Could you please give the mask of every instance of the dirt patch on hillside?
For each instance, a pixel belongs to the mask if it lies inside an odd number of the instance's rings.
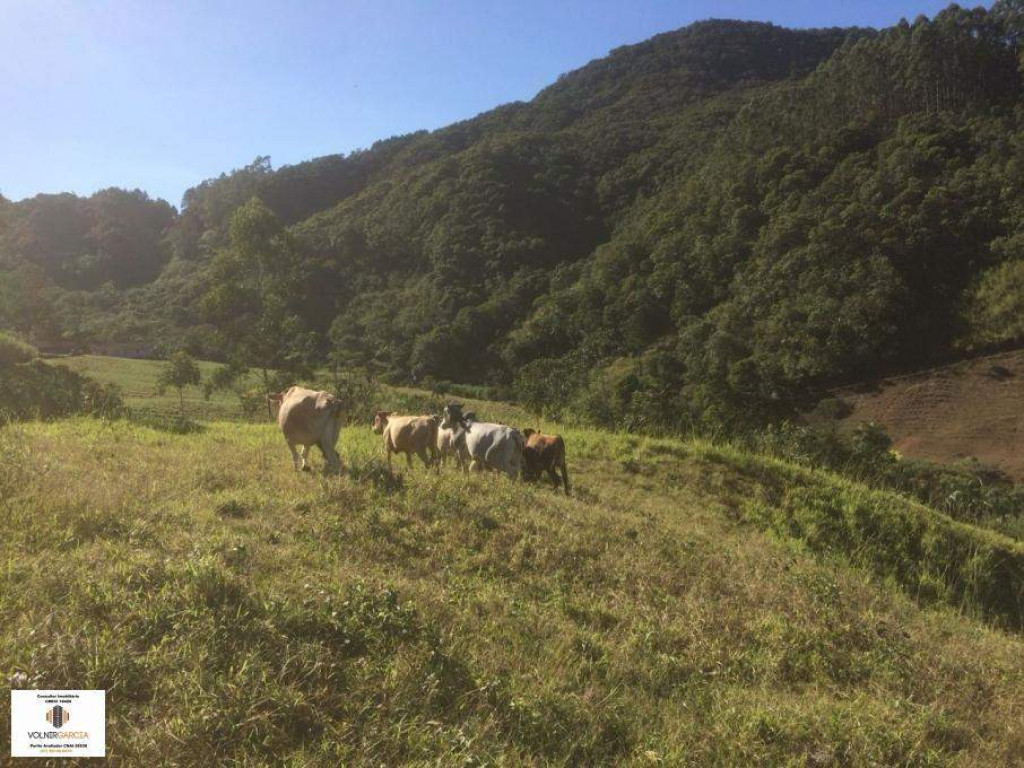
[[[834,393],[852,407],[852,412],[839,422],[841,431],[848,431],[859,422],[874,421],[884,426],[894,440],[896,450],[907,456],[948,463],[974,458],[1002,470],[1017,481],[1024,481],[1024,349],[974,359],[917,373],[883,379],[866,386],[845,388]]]

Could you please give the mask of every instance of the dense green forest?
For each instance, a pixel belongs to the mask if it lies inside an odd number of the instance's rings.
[[[508,104],[448,128],[382,140],[366,150],[273,169],[267,157],[187,191],[180,212],[137,191],[106,190],[93,196],[45,195],[14,203],[0,198],[0,322],[40,345],[142,342],[161,355],[183,346],[195,354],[248,367],[296,370],[325,363],[368,368],[394,381],[446,381],[501,387],[532,407],[614,425],[655,430],[756,422],[793,412],[830,385],[947,358],[960,352],[1024,340],[1024,2],[1002,0],[988,9],[949,9],[886,29],[789,30],[762,23],[706,21],[623,48],[562,77],[527,103]]]

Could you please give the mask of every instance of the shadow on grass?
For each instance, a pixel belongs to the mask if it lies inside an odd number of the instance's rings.
[[[198,434],[206,431],[206,427],[198,422],[179,414],[172,415],[149,412],[151,413],[133,413],[130,417],[130,423],[174,434]]]
[[[404,487],[404,479],[403,475],[392,472],[381,459],[370,458],[362,461],[356,460],[349,462],[348,473],[352,480],[361,484],[370,484],[377,490],[390,494],[400,492]]]

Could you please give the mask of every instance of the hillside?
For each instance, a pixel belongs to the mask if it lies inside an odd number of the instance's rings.
[[[847,430],[859,422],[872,421],[884,426],[894,440],[894,446],[900,453],[945,464],[974,459],[1000,470],[1019,482],[1024,482],[1024,350],[986,356],[913,374],[884,378],[867,386],[837,390],[836,395],[853,408],[839,424]]]
[[[268,158],[190,189],[172,223],[131,228],[147,256],[138,270],[121,269],[125,227],[99,226],[92,199],[84,207],[47,199],[0,204],[0,322],[37,337],[145,342],[162,352],[183,345],[205,357],[296,369],[330,360],[379,371],[395,382],[444,380],[504,386],[535,408],[624,428],[663,431],[747,426],[794,414],[835,385],[913,365],[931,366],[960,351],[1021,339],[1024,249],[1024,123],[1019,38],[1024,25],[1017,3],[1001,0],[988,10],[958,8],[884,29],[785,30],[771,24],[709,20],[616,51],[560,78],[528,103],[509,104],[446,128],[383,140],[366,150],[273,170]],[[73,209],[76,224],[56,241],[50,209]]]
[[[297,764],[448,764],[749,763],[1008,765],[1020,754],[1019,714],[1024,706],[1024,649],[1019,632],[996,629],[1010,613],[1020,622],[1021,549],[1004,538],[954,524],[912,503],[821,473],[702,442],[648,439],[544,424],[566,434],[575,496],[490,478],[416,470],[390,477],[379,455],[379,438],[364,425],[345,429],[340,448],[348,469],[340,478],[295,473],[273,424],[210,423],[199,434],[175,435],[132,424],[77,419],[49,424],[28,423],[0,428],[0,521],[6,533],[0,546],[0,672],[33,686],[106,688],[109,756],[125,763],[292,760]],[[873,545],[850,548],[837,535],[843,515],[880,526]],[[520,422],[525,416],[505,406],[476,402],[478,412]],[[950,568],[962,546],[971,549],[970,572]],[[1000,557],[1018,572],[989,571]],[[904,539],[924,533],[923,550]]]

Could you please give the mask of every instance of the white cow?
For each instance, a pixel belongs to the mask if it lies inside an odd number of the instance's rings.
[[[444,418],[440,428],[454,430],[457,447],[470,459],[470,470],[480,470],[487,468],[503,472],[512,479],[518,478],[522,469],[524,438],[518,430],[504,425],[467,420],[459,403],[450,403],[444,410]]]
[[[309,449],[314,445],[321,448],[329,471],[341,470],[341,460],[335,448],[341,430],[342,420],[342,403],[338,398],[327,392],[310,390],[299,386],[294,386],[282,392],[268,395],[268,402],[279,405],[277,420],[291,452],[296,470],[310,471],[307,460]],[[301,446],[301,454],[296,450],[296,446]]]

